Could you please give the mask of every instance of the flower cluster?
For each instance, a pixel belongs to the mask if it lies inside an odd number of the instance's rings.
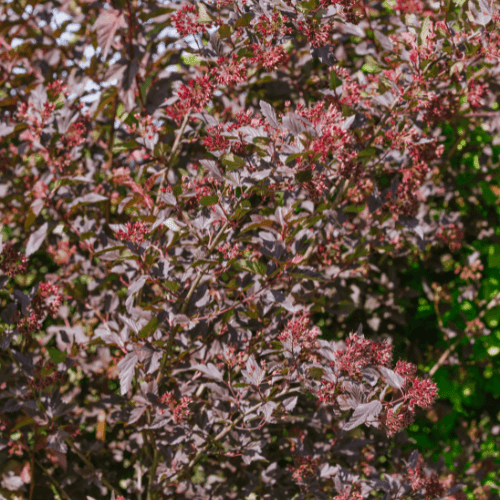
[[[64,93],[64,96],[67,97],[69,96],[69,91],[67,90],[67,86],[62,80],[58,79],[51,82],[47,85],[46,89],[49,95],[49,98],[53,98],[57,97],[60,93]]]
[[[28,315],[17,320],[17,328],[21,334],[29,334],[38,330],[41,328],[43,320],[49,315],[53,318],[55,318],[62,303],[63,297],[59,292],[58,286],[50,283],[40,282],[37,293],[33,298],[30,305],[27,307]],[[15,318],[19,318],[20,314],[17,310]]]
[[[116,233],[116,238],[122,241],[130,241],[139,247],[144,241],[145,235],[149,233],[148,225],[144,221],[140,221],[132,224],[130,222],[126,223],[126,231],[120,228]]]
[[[168,406],[171,412],[173,420],[177,423],[180,423],[184,421],[188,418],[190,414],[189,405],[193,402],[192,398],[187,396],[183,397],[179,402],[173,393],[174,392],[167,392],[158,399],[160,403]],[[163,413],[163,410],[160,410],[160,413]]]
[[[484,268],[481,261],[479,259],[471,264],[463,266],[457,265],[455,269],[456,274],[460,273],[460,278],[463,280],[471,280],[476,281],[480,280],[482,276],[482,272]]]
[[[319,328],[316,326],[309,328],[310,319],[308,313],[301,313],[301,314],[288,321],[286,328],[282,331],[278,337],[278,340],[288,342],[295,346],[297,345],[306,350],[317,348],[317,344],[316,340],[321,333]]]
[[[469,337],[473,336],[477,336],[483,333],[485,329],[485,324],[478,318],[474,318],[476,319],[466,322],[465,334],[466,333]]]
[[[218,355],[218,358],[224,362],[217,364],[220,369],[226,362],[229,368],[233,368],[234,366],[245,367],[245,359],[247,354],[243,351],[236,352],[236,347],[232,346],[225,346],[222,353]]]
[[[0,266],[0,270],[12,278],[19,274],[25,273],[27,269],[28,262],[28,258],[14,250],[13,245],[9,243],[4,245],[3,251],[1,255]]]
[[[199,15],[194,5],[185,5],[180,9],[171,18],[176,30],[181,37],[184,37],[190,35],[194,35],[202,32],[206,32],[207,26],[199,23]]]
[[[335,352],[336,360],[331,362],[331,366],[337,370],[346,373],[351,377],[361,377],[361,369],[369,365],[378,366],[389,366],[392,360],[392,346],[385,341],[381,343],[373,342],[365,338],[351,332],[346,342],[346,346],[345,350],[338,350]]]
[[[224,259],[230,260],[236,258],[241,254],[239,246],[234,247],[228,242],[225,243],[225,244],[218,247],[217,250],[218,251],[223,254]]]
[[[77,251],[76,245],[70,245],[70,242],[66,240],[62,240],[57,242],[57,247],[50,245],[47,250],[49,254],[53,257],[55,263],[59,265],[68,264],[71,258]]]
[[[456,251],[461,248],[463,237],[464,239],[464,231],[458,227],[458,225],[454,223],[451,223],[446,226],[441,226],[437,232],[436,236],[445,243],[449,245],[451,251]]]
[[[167,115],[174,119],[180,125],[187,112],[198,112],[202,111],[211,99],[215,87],[211,80],[209,74],[189,80],[188,85],[181,84],[177,93],[179,100],[171,106],[167,107],[165,111]]]
[[[446,302],[450,302],[452,299],[451,295],[446,285],[442,285],[435,282],[431,283],[431,287],[434,293],[434,300],[439,301]]]
[[[232,54],[232,57],[219,57],[216,66],[211,69],[211,74],[216,83],[220,85],[234,86],[246,80],[247,76],[247,57],[240,57],[236,54]]]
[[[398,371],[409,373],[405,378],[405,381],[401,390],[401,398],[387,404],[387,408],[382,420],[386,428],[389,437],[409,426],[414,420],[416,411],[415,405],[428,410],[437,398],[437,385],[430,380],[424,380],[413,376],[417,368],[404,367],[400,366]]]
[[[57,371],[55,363],[51,361],[45,363],[41,359],[33,368],[33,378],[30,379],[30,387],[35,391],[39,392],[46,388],[52,387],[63,380],[63,373]]]
[[[313,477],[317,473],[319,466],[321,463],[321,458],[315,458],[311,456],[294,455],[294,459],[298,465],[294,466],[290,465],[290,469],[293,471],[292,476],[295,481],[300,482],[307,478]]]

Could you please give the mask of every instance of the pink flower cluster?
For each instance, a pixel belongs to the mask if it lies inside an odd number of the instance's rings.
[[[185,5],[172,16],[172,21],[178,34],[182,37],[195,34],[206,31],[206,25],[199,23],[199,15],[194,5]]]
[[[435,235],[445,243],[449,245],[451,251],[456,251],[461,248],[463,237],[464,239],[464,232],[456,224],[452,223],[446,226],[441,226]]]
[[[57,243],[57,247],[50,245],[47,250],[49,254],[53,257],[55,263],[59,265],[68,264],[71,258],[77,251],[76,245],[70,245],[69,241],[60,241]]]
[[[346,350],[337,350],[335,353],[337,359],[331,362],[331,367],[335,366],[338,370],[346,373],[351,377],[361,377],[361,369],[369,365],[378,366],[389,366],[392,360],[392,346],[386,342],[379,343],[373,342],[363,337],[351,332],[346,342]]]
[[[462,266],[458,265],[455,269],[456,274],[460,273],[460,278],[463,280],[472,280],[477,281],[481,279],[482,275],[481,271],[485,270],[480,259],[469,265]]]
[[[303,350],[312,349],[317,347],[316,340],[321,333],[319,328],[316,326],[312,328],[309,327],[309,315],[306,313],[302,313],[298,316],[288,321],[287,327],[280,333],[278,340],[282,341],[287,341],[295,345],[300,345]]]
[[[140,246],[144,242],[144,237],[149,231],[147,224],[143,221],[139,221],[132,224],[129,221],[126,225],[127,231],[120,229],[116,232],[116,236],[118,240],[125,241],[130,241],[136,245]]]
[[[21,334],[29,334],[40,329],[43,321],[48,314],[55,318],[62,303],[63,297],[59,292],[58,286],[51,283],[41,282],[39,286],[38,291],[28,307],[28,316],[20,318],[20,313],[16,310],[17,328]]]
[[[28,258],[14,250],[12,244],[8,243],[4,245],[3,251],[0,257],[0,270],[12,278],[17,275],[25,273],[27,269],[28,262]]]
[[[320,464],[321,464],[321,458],[313,458],[312,456],[308,456],[294,455],[293,459],[294,458],[297,463],[297,466],[290,465],[289,468],[293,471],[292,476],[296,482],[301,482],[307,478],[312,477],[316,474]]]
[[[182,400],[178,402],[173,392],[167,392],[159,398],[159,403],[169,406],[171,413],[172,413],[172,417],[177,424],[180,423],[188,418],[190,414],[189,406],[193,401],[191,397],[186,396],[181,399]],[[160,413],[163,413],[163,410],[160,410]]]

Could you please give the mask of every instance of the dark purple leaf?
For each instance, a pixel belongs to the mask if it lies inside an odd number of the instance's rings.
[[[218,381],[222,381],[223,377],[221,373],[215,365],[211,363],[206,364],[208,365],[203,365],[199,364],[192,367],[192,369],[194,369],[200,371],[210,378]]]
[[[401,389],[404,383],[404,378],[392,370],[386,367],[382,366],[378,366],[377,368],[382,375],[390,386],[397,389]]]
[[[41,246],[47,234],[48,227],[48,223],[46,221],[39,229],[32,233],[28,241],[26,248],[25,255],[29,256],[36,252]]]
[[[273,107],[268,103],[262,100],[260,102],[261,113],[262,111],[263,116],[267,119],[269,123],[272,127],[280,129],[281,128],[277,120],[277,116],[275,111]]]
[[[111,9],[101,10],[99,15],[93,26],[93,30],[95,30],[97,34],[97,40],[98,44],[101,49],[102,60],[105,60],[110,49],[116,32],[119,28],[126,27],[126,24],[123,11],[121,11],[110,8]]]
[[[343,426],[343,431],[349,431],[367,422],[374,421],[376,416],[382,411],[383,407],[382,402],[375,400],[365,404],[360,404],[354,411],[352,416],[348,423]]]
[[[126,395],[131,388],[132,380],[135,374],[135,366],[137,362],[137,355],[134,351],[126,355],[118,364],[117,367],[119,374],[120,385],[121,395]]]

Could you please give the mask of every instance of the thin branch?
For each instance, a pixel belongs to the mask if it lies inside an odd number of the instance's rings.
[[[34,460],[38,467],[39,467],[52,483],[61,496],[62,497],[66,500],[72,500],[72,498],[66,493],[62,487],[57,481],[43,465],[35,458]],[[34,476],[34,472],[33,470],[33,474]]]
[[[68,438],[70,437],[65,437],[64,440],[70,447],[79,457],[92,471],[106,487],[112,491],[114,491],[117,495],[121,495],[120,491],[112,485],[100,474],[97,471],[91,462],[78,450],[73,442]]]
[[[448,357],[454,350],[460,341],[462,339],[457,339],[441,356],[437,362],[428,373],[431,378],[436,372],[444,363]]]
[[[191,111],[191,109],[189,109],[184,117],[183,121],[180,128],[168,157],[166,161],[166,166],[163,170],[161,177],[157,195],[156,206],[155,211],[158,210],[158,206],[159,200],[161,193],[165,180],[167,171],[179,145],[183,135],[188,122]]]
[[[115,134],[115,123],[118,104],[118,92],[116,92],[114,99],[111,120],[111,128],[110,133],[108,138],[107,149],[109,156],[109,158],[106,164],[106,170],[111,170],[113,161],[113,146]],[[107,210],[106,216],[108,225],[109,223],[109,214]]]

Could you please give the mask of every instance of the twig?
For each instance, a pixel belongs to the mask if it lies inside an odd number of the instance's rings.
[[[454,350],[460,341],[462,339],[457,339],[441,356],[437,362],[431,369],[428,373],[431,378],[442,365],[443,365],[447,358]]]
[[[191,111],[191,107],[185,115],[177,136],[168,157],[166,161],[166,166],[163,170],[161,177],[157,195],[156,206],[155,211],[158,211],[158,206],[159,200],[164,183],[165,182],[166,172],[168,170],[170,163],[174,156],[184,133],[185,128],[187,125]]]
[[[436,372],[444,363],[448,357],[454,350],[462,338],[460,336],[441,356],[435,365],[431,369],[428,373],[431,378]],[[439,311],[439,300],[435,298],[434,303],[435,311],[438,321],[439,327],[441,331],[446,334],[447,333],[443,323],[441,315]]]
[[[119,490],[112,485],[101,475],[99,475],[97,471],[91,462],[78,450],[73,442],[67,437],[65,437],[64,440],[70,447],[79,457],[92,471],[107,488],[119,495],[121,494]]]
[[[111,127],[110,134],[108,138],[107,151],[108,149],[109,158],[106,165],[106,170],[111,170],[113,161],[113,147],[115,132],[115,123],[118,104],[118,93],[116,92],[114,99],[111,120]],[[107,223],[109,224],[109,211],[106,212]]]
[[[37,465],[41,468],[44,473],[52,483],[57,490],[58,490],[59,494],[67,500],[72,500],[70,496],[66,493],[59,483],[52,476],[44,466],[35,458],[34,460]],[[33,473],[34,476],[34,470],[32,473]]]

